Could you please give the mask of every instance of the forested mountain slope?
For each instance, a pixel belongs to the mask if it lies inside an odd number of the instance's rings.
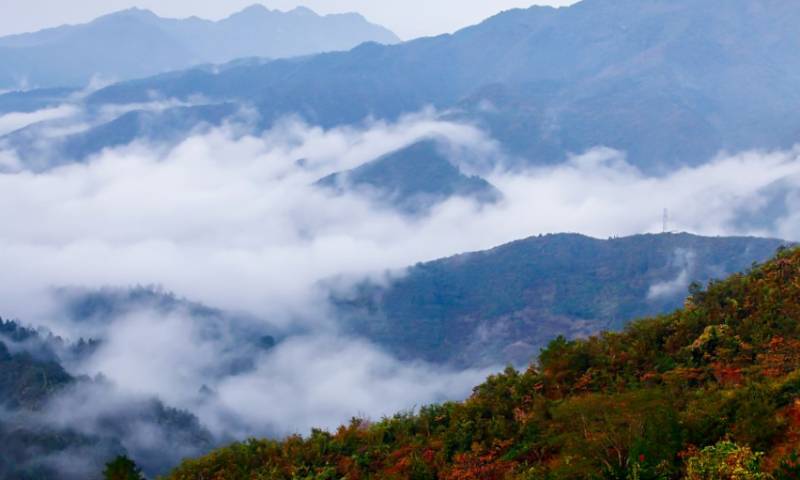
[[[691,281],[703,283],[748,268],[753,262],[767,260],[785,242],[770,239],[727,237],[712,238],[683,234],[644,235],[603,240],[572,234],[533,237],[488,250],[417,265],[385,284],[364,282],[349,296],[337,295],[333,302],[354,333],[368,337],[401,357],[462,365],[515,363],[526,364],[548,342],[560,334],[571,338],[593,334],[605,329],[618,330],[634,318],[668,312],[679,307]]]
[[[324,479],[557,479],[795,479],[800,471],[797,454],[800,436],[800,250],[785,250],[770,262],[693,292],[681,310],[669,315],[636,321],[620,333],[607,333],[579,341],[555,340],[543,352],[539,360],[522,373],[512,369],[491,377],[465,402],[431,406],[378,421],[356,420],[334,432],[316,431],[306,438],[294,437],[281,441],[255,440],[221,449],[201,459],[186,461],[167,478],[175,480],[254,478],[285,479],[307,478]]]
[[[54,335],[43,329],[35,330],[16,322],[0,320],[0,446],[0,480],[84,480],[98,478],[103,465],[115,456],[125,454],[136,457],[144,472],[151,476],[165,473],[183,458],[205,453],[224,440],[211,433],[190,411],[171,407],[157,397],[120,391],[118,385],[101,375],[90,378],[81,374],[81,367],[96,354],[101,354],[106,338],[70,341]],[[213,382],[213,375],[235,375],[255,369],[254,358],[275,345],[275,339],[264,332],[265,326],[260,322],[187,301],[157,289],[138,287],[130,289],[62,289],[55,292],[64,324],[80,325],[93,331],[92,326],[119,328],[119,320],[141,312],[151,315],[184,315],[197,324],[203,337],[214,338],[230,335],[237,348],[217,360],[216,371],[203,380]],[[201,390],[205,387],[201,382],[196,389]]]
[[[92,379],[72,376],[62,366],[62,359],[91,354],[98,343],[82,341],[70,344],[58,337],[23,327],[17,323],[0,319],[0,408],[4,409],[0,423],[0,441],[3,446],[0,456],[0,478],[11,480],[90,479],[108,459],[120,454],[129,453],[137,455],[147,471],[164,471],[184,455],[199,454],[214,446],[211,434],[200,425],[196,417],[187,412],[168,407],[156,398],[122,401],[115,399],[116,405],[104,404],[100,394],[114,388],[101,378]],[[132,448],[126,441],[146,431],[158,435],[176,448],[173,452],[149,450],[141,445]],[[87,416],[82,424],[75,424],[67,420],[74,413],[59,410],[64,407],[78,410],[96,401],[97,418],[92,421]],[[76,400],[84,404],[68,406]]]

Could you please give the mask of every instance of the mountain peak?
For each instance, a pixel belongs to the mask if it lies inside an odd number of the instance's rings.
[[[290,14],[296,15],[311,16],[318,16],[316,12],[307,7],[303,6],[299,6],[288,12]]]
[[[272,12],[271,10],[262,4],[256,3],[245,8],[238,13],[241,14],[254,14],[259,13]]]
[[[280,12],[270,9],[261,3],[256,3],[230,15],[227,19],[230,20],[240,20],[259,21],[267,17],[269,17]]]
[[[100,18],[100,19],[117,18],[132,18],[150,20],[160,18],[155,13],[149,10],[136,7],[132,7],[127,9],[111,13]]]
[[[269,14],[282,14],[295,16],[316,17],[318,16],[316,12],[305,6],[298,6],[291,10],[286,11],[272,10],[260,3],[255,3],[245,8],[231,16],[253,16]]]
[[[410,214],[424,213],[429,206],[455,196],[470,197],[481,203],[493,203],[500,199],[501,195],[491,184],[482,178],[464,175],[458,167],[450,162],[440,141],[432,138],[422,140],[389,153],[349,171],[335,173],[318,181],[316,185],[341,192],[353,189],[375,195],[379,200],[389,200],[393,205]]]

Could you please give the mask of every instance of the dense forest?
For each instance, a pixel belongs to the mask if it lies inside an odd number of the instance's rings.
[[[800,479],[800,249],[786,249],[769,262],[703,288],[694,284],[683,308],[671,314],[637,321],[622,330],[572,342],[560,337],[543,350],[538,361],[522,373],[511,368],[486,380],[466,402],[428,406],[378,421],[355,419],[335,432],[313,431],[308,437],[293,436],[282,441],[254,440],[235,444],[198,459],[186,461],[167,478],[172,480],[219,479],[440,479],[444,480],[539,479]]]

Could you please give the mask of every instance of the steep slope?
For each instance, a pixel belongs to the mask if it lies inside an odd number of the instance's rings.
[[[672,314],[633,323],[621,333],[609,333],[579,341],[555,340],[543,353],[539,362],[522,373],[509,369],[475,388],[473,396],[464,402],[425,407],[415,414],[401,414],[375,422],[356,420],[333,433],[315,431],[307,438],[293,437],[283,441],[254,440],[217,451],[204,458],[185,462],[167,478],[177,480],[208,478],[393,478],[458,480],[549,479],[783,479],[797,478],[800,420],[800,249],[782,253],[773,261],[693,293],[683,309]]]
[[[501,195],[490,183],[479,177],[465,175],[449,160],[436,140],[424,140],[383,156],[362,166],[349,171],[332,174],[318,181],[316,185],[340,192],[359,191],[375,197],[377,200],[411,214],[423,213],[438,203],[454,196],[459,196],[473,199],[481,203],[491,203],[500,199]]]
[[[430,105],[441,108],[459,107],[453,118],[479,120],[525,163],[556,162],[568,154],[603,144],[629,152],[634,163],[650,171],[703,162],[720,149],[775,148],[793,145],[800,127],[800,118],[791,106],[800,101],[800,58],[795,54],[800,34],[794,26],[800,19],[800,4],[776,0],[640,1],[586,0],[567,8],[535,8],[506,12],[458,33],[391,46],[367,44],[346,53],[337,53],[200,76],[193,73],[191,83],[178,75],[120,84],[95,93],[90,102],[97,104],[139,102],[154,90],[166,97],[188,98],[194,95],[252,103],[261,111],[265,124],[292,112],[324,126],[358,122],[367,117],[389,118]]]
[[[170,407],[157,398],[119,391],[114,383],[101,377],[90,378],[69,372],[82,372],[81,367],[103,348],[107,339],[102,336],[97,340],[71,342],[41,330],[35,330],[0,319],[0,449],[0,480],[20,480],[83,480],[95,477],[106,462],[120,454],[134,455],[149,476],[165,473],[185,457],[204,453],[222,441],[208,431],[191,412]],[[201,338],[230,337],[232,346],[203,380],[211,383],[216,375],[229,377],[252,370],[256,355],[275,346],[275,339],[266,333],[262,322],[193,303],[157,289],[138,287],[130,289],[105,289],[99,290],[63,289],[56,291],[54,299],[60,304],[60,326],[71,325],[94,331],[117,327],[119,320],[143,312],[163,315],[183,315],[197,324]],[[202,392],[204,386],[201,382],[196,388]]]
[[[667,312],[680,306],[690,281],[706,282],[746,268],[754,262],[768,259],[784,242],[757,238],[709,238],[683,234],[664,234],[600,240],[578,235],[551,235],[526,239],[483,252],[472,253],[414,266],[386,286],[367,282],[359,287],[351,298],[335,298],[340,314],[356,333],[366,336],[404,358],[414,358],[465,365],[507,363],[525,364],[548,342],[560,334],[574,338],[607,329],[618,330],[633,318]]]
[[[64,26],[32,33],[0,38],[0,88],[13,88],[26,85],[39,87],[58,86],[84,86],[95,76],[107,79],[127,79],[145,76],[205,63],[222,63],[244,57],[280,58],[349,49],[366,41],[393,43],[400,41],[394,34],[382,27],[370,23],[358,14],[347,14],[320,16],[305,7],[286,12],[275,11],[256,5],[217,22],[203,20],[195,17],[183,20],[161,18],[146,10],[132,9],[111,14],[84,25]]]
[[[24,408],[29,409],[40,408],[48,397],[74,380],[55,359],[38,359],[28,352],[11,353],[5,343],[0,342],[0,402],[3,408],[14,409]],[[9,330],[11,326],[16,330],[14,325],[5,322],[1,324],[4,330]],[[33,332],[26,332],[33,337]]]
[[[103,400],[92,397],[114,388],[100,379],[76,378],[69,374],[61,364],[60,356],[91,353],[92,341],[67,344],[59,337],[45,336],[40,332],[0,319],[0,406],[4,409],[0,424],[0,479],[16,480],[77,479],[90,478],[109,459],[129,451],[138,455],[148,472],[162,472],[172,466],[183,456],[202,453],[214,446],[211,434],[201,426],[193,415],[166,406],[157,399],[115,399],[116,405],[102,405],[95,417],[83,416],[79,425],[68,421],[69,413],[64,408],[80,408],[70,404],[77,398],[84,404]],[[178,449],[173,452],[149,450],[133,439],[146,431],[165,439]]]

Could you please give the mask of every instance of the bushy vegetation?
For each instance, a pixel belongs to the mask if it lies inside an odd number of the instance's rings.
[[[123,455],[124,456],[119,456],[107,464],[104,470],[103,475],[104,480],[143,480],[143,477],[139,468],[131,459]]]
[[[356,419],[334,432],[314,431],[307,437],[294,436],[281,441],[253,440],[228,446],[199,459],[186,461],[169,476],[170,480],[220,479],[349,479],[474,480],[527,479],[784,479],[797,478],[800,435],[800,250],[785,250],[768,263],[702,289],[695,286],[682,311],[633,323],[620,333],[608,333],[575,342],[559,338],[543,351],[538,362],[522,373],[511,368],[486,380],[466,402],[435,405],[375,422]]]

